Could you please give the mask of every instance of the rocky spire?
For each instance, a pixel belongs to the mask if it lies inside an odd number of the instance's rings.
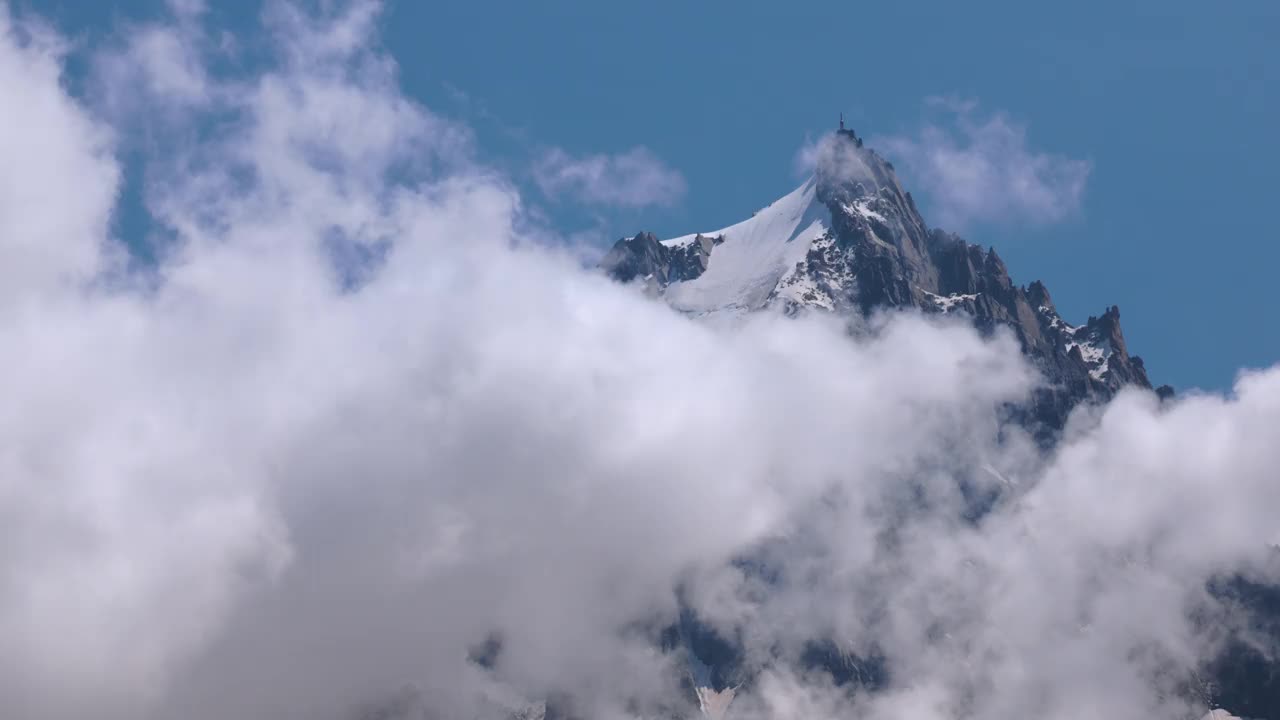
[[[886,308],[914,309],[931,314],[964,314],[982,332],[1011,329],[1029,360],[1043,373],[1047,381],[1029,406],[1019,411],[1047,444],[1064,425],[1069,412],[1080,403],[1106,401],[1125,385],[1150,388],[1143,361],[1128,354],[1115,305],[1080,326],[1070,325],[1059,315],[1043,282],[1017,287],[994,248],[982,248],[944,230],[930,229],[890,164],[845,127],[841,113],[839,129],[817,145],[813,197],[822,211],[818,231],[798,240],[793,228],[769,241],[790,249],[777,257],[802,258],[791,266],[779,267],[767,304],[791,313],[817,311],[864,315]],[[763,230],[747,220],[711,237],[696,234],[665,243],[646,233],[619,241],[603,262],[604,268],[619,281],[640,281],[661,295],[670,287],[696,286],[702,274],[715,266],[720,246],[734,247],[735,237],[759,245]],[[793,252],[798,241],[809,244]]]

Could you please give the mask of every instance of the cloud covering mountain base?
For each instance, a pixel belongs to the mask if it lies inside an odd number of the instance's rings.
[[[1241,619],[1204,586],[1227,573],[1274,580],[1280,369],[1243,373],[1230,396],[1192,395],[1168,404],[1137,390],[1075,416],[1060,446],[1047,457],[1000,413],[1038,382],[1010,337],[908,314],[881,317],[855,339],[832,317],[751,316],[730,327],[702,325],[592,271],[579,251],[536,222],[510,180],[475,161],[470,131],[403,96],[376,36],[377,6],[359,1],[315,18],[288,4],[269,4],[262,21],[271,59],[249,67],[192,3],[176,5],[171,20],[126,32],[94,52],[94,100],[65,90],[66,43],[36,18],[0,13],[0,148],[0,351],[7,360],[0,425],[0,690],[6,718],[354,718],[408,694],[429,717],[502,717],[527,702],[556,697],[582,718],[697,713],[682,685],[687,660],[655,639],[685,608],[742,647],[749,678],[729,710],[731,717],[1022,718],[1197,716],[1206,709],[1188,682]],[[145,157],[147,208],[165,240],[156,265],[139,268],[112,230],[127,147]],[[876,692],[852,692],[799,662],[809,643],[826,640],[850,654],[883,658],[889,682]],[[501,639],[491,663],[468,660],[487,638]],[[975,520],[975,497],[994,504]]]

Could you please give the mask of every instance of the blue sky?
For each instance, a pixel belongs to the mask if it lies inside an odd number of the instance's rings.
[[[1280,31],[1280,4],[1260,1],[1209,4],[1184,2],[1078,3],[1053,7],[1027,3],[670,2],[622,3],[552,1],[535,3],[417,2],[391,1],[383,18],[383,39],[399,63],[405,90],[433,109],[473,127],[481,156],[526,181],[531,160],[554,147],[576,156],[625,152],[641,146],[684,179],[684,191],[669,202],[639,207],[580,207],[548,198],[544,208],[563,229],[587,231],[600,243],[644,228],[665,235],[724,226],[763,206],[798,183],[797,152],[844,113],[850,125],[867,137],[917,137],[926,123],[947,131],[957,118],[925,102],[940,96],[977,102],[976,119],[998,117],[1025,131],[1027,151],[1089,164],[1079,201],[1050,221],[987,213],[953,228],[972,241],[997,246],[1018,283],[1043,279],[1067,319],[1078,323],[1112,303],[1121,306],[1129,349],[1145,358],[1155,383],[1226,388],[1239,367],[1265,366],[1280,358],[1280,326],[1273,319],[1273,278],[1280,256],[1270,209],[1279,182],[1280,56],[1272,46]],[[72,36],[90,37],[122,20],[156,15],[164,6],[154,1],[106,4],[31,0],[16,5],[49,14]],[[929,179],[904,168],[904,181],[934,225],[943,200],[928,193]],[[228,27],[249,33],[257,10],[248,3],[214,9]],[[135,216],[124,225],[134,233],[144,224]]]

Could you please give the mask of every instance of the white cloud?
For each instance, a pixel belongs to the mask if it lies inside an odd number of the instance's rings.
[[[638,147],[623,153],[611,155],[599,154],[575,157],[558,148],[545,151],[534,165],[534,179],[543,193],[555,198],[566,197],[585,204],[636,208],[658,205],[671,205],[683,196],[687,186],[681,174],[664,163],[646,148]]]
[[[820,172],[842,182],[851,182],[864,181],[873,179],[873,174],[858,149],[849,143],[838,140],[835,134],[826,134],[811,142],[805,142],[795,156],[795,169],[802,173]]]
[[[32,21],[17,22],[0,5],[0,85],[5,88],[4,110],[0,114],[0,155],[4,156],[8,175],[0,187],[0,251],[5,255],[0,267],[0,304],[11,313],[17,301],[61,283],[84,282],[102,260],[105,234],[117,189],[118,169],[111,155],[112,133],[87,119],[61,89],[64,43],[47,28]],[[69,185],[79,188],[73,195],[67,192]]]
[[[174,114],[205,106],[214,101],[211,94],[218,90],[205,67],[206,53],[222,49],[206,35],[202,24],[205,8],[199,0],[173,0],[167,4],[171,14],[162,21],[127,24],[116,30],[113,38],[95,51],[91,65],[96,108],[118,125],[147,126],[153,132]],[[162,110],[160,118],[150,116]]]
[[[583,716],[626,717],[680,704],[680,657],[658,653],[648,635],[675,616],[677,586],[713,625],[739,629],[760,676],[734,699],[734,718],[858,715],[873,718],[1152,716],[1178,701],[1163,687],[1213,645],[1187,618],[1187,606],[1216,608],[1200,589],[1210,573],[1253,565],[1274,535],[1276,449],[1268,432],[1280,417],[1280,369],[1244,375],[1232,397],[1192,396],[1166,408],[1135,391],[1102,411],[1080,414],[1065,445],[1046,458],[997,421],[995,407],[1023,396],[1034,380],[1009,336],[985,340],[967,328],[911,316],[883,317],[858,341],[829,319],[755,316],[732,328],[698,324],[582,268],[570,252],[531,241],[513,185],[473,160],[468,131],[401,96],[393,63],[375,48],[373,3],[356,3],[319,20],[279,5],[266,30],[279,55],[250,77],[211,79],[208,104],[168,116],[223,119],[203,142],[150,148],[148,204],[178,239],[150,285],[93,282],[119,271],[102,248],[117,177],[105,126],[60,87],[54,47],[0,32],[0,79],[21,104],[0,104],[0,126],[36,143],[0,169],[1,216],[0,395],[0,695],[11,718],[345,718],[409,692],[441,717],[496,717],[521,699],[565,695]],[[892,670],[887,691],[857,698],[788,662],[813,637],[833,637],[843,650],[881,652]],[[1016,485],[981,525],[965,521],[958,481],[989,485],[999,475]],[[332,238],[379,255],[355,286],[342,281]],[[504,645],[492,672],[464,662],[468,649],[495,632]],[[784,570],[766,584],[729,561],[749,553]],[[149,98],[161,114],[186,101],[179,92]]]
[[[930,220],[944,227],[966,227],[976,223],[1012,223],[1047,224],[1060,221],[1078,210],[1092,165],[1087,161],[1039,151],[1028,145],[1026,128],[1000,112],[985,115],[973,102],[933,101],[946,116],[943,122],[925,124],[916,136],[899,135],[874,138],[871,143],[897,165],[912,185],[922,188],[929,201]]]

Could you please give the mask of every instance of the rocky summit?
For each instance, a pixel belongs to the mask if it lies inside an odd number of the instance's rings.
[[[909,307],[930,314],[964,314],[985,334],[1007,327],[1046,380],[1028,407],[1016,410],[1046,443],[1062,428],[1071,409],[1084,402],[1105,402],[1124,386],[1152,387],[1141,357],[1129,354],[1121,328],[1119,307],[1111,306],[1081,325],[1071,325],[1058,314],[1047,288],[1039,281],[1016,286],[996,251],[971,244],[951,233],[927,226],[910,193],[903,189],[891,164],[863,143],[853,131],[842,128],[822,143],[814,175],[794,191],[743,221],[726,228],[662,240],[647,231],[618,241],[602,261],[602,267],[618,281],[639,283],[677,309],[699,316],[743,313],[772,308],[791,314],[816,311],[840,314],[854,324],[878,310]]]
[[[927,226],[910,193],[902,188],[892,165],[843,127],[820,145],[814,174],[803,185],[742,221],[722,229],[661,240],[648,231],[617,241],[600,265],[619,282],[639,284],[678,310],[699,317],[731,316],[771,309],[789,314],[824,312],[845,318],[855,333],[874,312],[910,308],[928,314],[964,316],[983,334],[1008,329],[1046,380],[1027,406],[1011,410],[1048,448],[1052,446],[1074,407],[1088,403],[1105,403],[1126,386],[1153,389],[1142,359],[1129,353],[1121,327],[1119,307],[1111,306],[1077,326],[1069,323],[1057,311],[1047,287],[1039,281],[1017,286],[995,250],[972,244],[954,234]],[[1206,667],[1199,691],[1208,705],[1224,704],[1249,717],[1280,717],[1280,673],[1271,656],[1236,638]],[[678,634],[695,670],[698,702],[708,717],[720,717],[742,675],[737,649],[686,613]],[[1249,613],[1274,643],[1280,636],[1274,618],[1280,617],[1280,591],[1228,577],[1207,590]],[[876,658],[850,658],[829,648],[807,659],[841,683],[874,689],[884,681]],[[1154,389],[1162,398],[1172,395],[1171,387]],[[1235,717],[1217,709],[1205,717]]]

